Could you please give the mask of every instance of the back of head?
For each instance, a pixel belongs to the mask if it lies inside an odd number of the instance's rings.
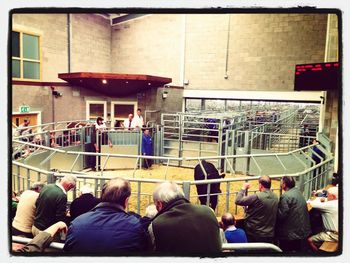
[[[67,174],[61,179],[60,183],[65,187],[65,185],[70,185],[70,189],[74,188],[76,185],[77,177],[75,175],[71,174]]]
[[[158,211],[157,210],[155,205],[153,204],[151,204],[146,207],[145,216],[152,219],[153,218],[155,217]]]
[[[112,179],[105,184],[102,189],[101,197],[101,201],[104,202],[108,202],[118,204],[125,208],[125,202],[127,198],[131,195],[131,187],[129,181],[123,178],[119,177]]]
[[[331,187],[327,190],[329,195],[330,194],[331,194],[335,196],[337,200],[338,198],[338,187]]]
[[[166,181],[167,182],[160,183],[156,188],[154,191],[153,196],[154,202],[158,201],[162,203],[166,204],[175,199],[180,198],[184,198],[185,196],[183,191],[181,187],[175,183]]]
[[[81,187],[80,192],[82,195],[85,194],[93,194],[93,189],[87,185],[83,185],[85,186]]]
[[[284,176],[283,178],[282,176],[282,181],[288,189],[294,188],[295,186],[295,181],[293,177],[289,176]]]
[[[34,183],[33,183],[30,189],[31,190],[35,191],[39,193],[40,193],[40,192],[45,185],[45,184],[40,182],[36,182]]]
[[[234,216],[230,213],[225,213],[223,216],[222,214],[221,221],[223,223],[224,227],[228,227],[232,225],[235,225],[235,220]]]
[[[259,184],[261,184],[264,188],[269,189],[271,188],[271,180],[269,176],[261,176],[259,179]]]

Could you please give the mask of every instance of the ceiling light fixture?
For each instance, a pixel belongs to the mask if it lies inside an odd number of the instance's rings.
[[[103,84],[107,84],[107,80],[105,79],[103,79],[102,82]]]

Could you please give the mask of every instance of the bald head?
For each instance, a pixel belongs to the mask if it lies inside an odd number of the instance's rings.
[[[265,175],[266,176],[261,176],[259,179],[259,183],[262,187],[266,189],[270,189],[271,187],[271,181],[270,177]]]
[[[106,183],[103,187],[101,195],[101,201],[103,202],[107,202],[119,204],[125,208],[126,206],[126,202],[127,198],[131,195],[131,189],[129,181],[123,178],[119,177],[112,179]]]

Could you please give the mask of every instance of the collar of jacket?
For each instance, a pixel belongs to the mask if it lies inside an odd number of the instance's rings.
[[[167,203],[163,209],[153,218],[155,218],[160,215],[164,213],[172,208],[177,205],[185,203],[190,203],[187,199],[183,197],[178,197],[180,198],[176,198]]]
[[[125,209],[121,206],[121,205],[109,202],[101,202],[92,209],[90,210],[94,211],[99,208],[106,207],[112,208],[118,211],[126,213]]]

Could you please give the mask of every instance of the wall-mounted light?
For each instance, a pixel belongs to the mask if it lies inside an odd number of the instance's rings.
[[[102,82],[103,84],[107,84],[107,80],[105,79],[103,79]]]
[[[168,91],[164,90],[162,92],[162,98],[165,99],[168,97]]]
[[[62,97],[63,94],[60,92],[53,90],[52,93],[52,95],[56,97],[56,98],[61,97]]]

